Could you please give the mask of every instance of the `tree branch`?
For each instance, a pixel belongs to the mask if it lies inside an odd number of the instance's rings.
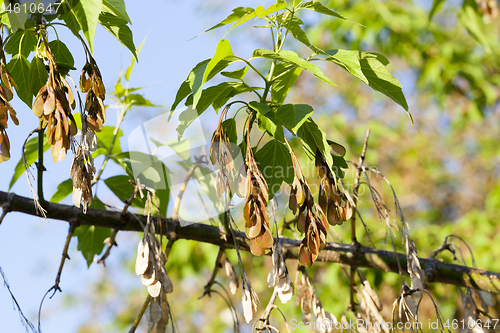
[[[402,263],[402,268],[406,273],[406,254],[381,250],[359,245],[355,246],[332,243],[328,243],[324,250],[320,253],[317,261],[332,262],[359,267],[363,267],[397,273],[399,272],[397,259]],[[495,293],[500,293],[500,273],[448,263],[432,259],[419,258],[422,268],[426,274],[426,281],[450,284],[462,287],[469,287]],[[123,216],[117,212],[89,208],[84,215],[81,209],[71,206],[47,202],[43,205],[47,212],[48,218],[59,220],[70,221],[76,220],[79,225],[92,225],[110,228],[120,228],[124,231],[143,231],[139,221],[146,223],[146,216],[137,215],[133,218],[130,214]],[[176,221],[170,218],[162,219],[164,235],[171,239],[185,239],[208,243],[225,248],[235,248],[231,235],[227,235],[228,241],[224,240],[218,227],[197,223],[190,224],[183,227]],[[10,205],[10,212],[20,212],[34,216],[38,216],[32,199],[5,192],[0,191],[0,206]],[[300,241],[281,237],[282,247],[287,250],[287,258],[296,258]],[[235,240],[240,250],[249,251],[248,240],[243,232],[234,230]]]

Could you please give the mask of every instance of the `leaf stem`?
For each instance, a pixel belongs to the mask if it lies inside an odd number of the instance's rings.
[[[264,92],[261,99],[261,102],[264,103],[266,99],[272,84],[272,77],[274,74],[274,72],[276,61],[273,61],[271,65],[270,71],[269,71],[268,75],[268,79],[266,79],[265,88]]]
[[[258,148],[260,144],[261,140],[262,140],[266,133],[266,131],[264,131],[261,136],[258,142],[257,143],[256,147]]]
[[[43,163],[44,143],[44,130],[42,122],[40,120],[40,126],[38,132],[38,150],[37,181],[37,187],[39,200],[42,204],[45,200],[44,201],[43,189],[43,172],[45,168],[44,167]]]
[[[98,173],[94,179],[92,183],[92,185],[96,184],[100,179],[105,168],[109,160],[115,143],[118,136],[120,126],[130,106],[131,105],[127,105],[121,104],[121,108],[122,110],[121,114],[119,114],[117,119],[117,123],[114,130],[112,139],[109,146],[105,156],[105,158],[101,167]]]
[[[250,61],[240,57],[236,56],[233,56],[236,58],[244,62],[253,70],[267,83],[267,80],[264,75],[253,66],[250,62]]]
[[[128,333],[134,333],[138,327],[140,322],[150,303],[151,299],[150,295],[148,294],[144,303],[140,310],[138,315],[134,321],[134,322]]]
[[[292,13],[287,26],[286,29],[284,37],[281,40],[281,42],[276,52],[279,52],[283,47],[285,42],[288,35],[289,29],[295,12],[294,11],[287,8],[288,12]]]

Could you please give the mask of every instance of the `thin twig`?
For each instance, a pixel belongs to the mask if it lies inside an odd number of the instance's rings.
[[[13,294],[11,290],[6,276],[1,267],[0,268],[0,274],[2,277],[4,286],[6,287],[12,299],[14,306],[17,310],[19,314],[22,324],[26,329],[26,330],[30,329],[32,331],[36,333],[36,330],[34,326],[26,317],[22,311],[19,304]]]
[[[226,297],[221,293],[217,290],[211,290],[211,292],[218,295],[225,301],[233,316],[233,322],[235,330],[235,332],[238,327],[238,331],[242,332],[240,323],[239,322],[237,314],[233,304],[232,305],[231,299],[227,291],[221,284],[216,281],[215,280],[215,284],[217,284],[225,291],[226,295]]]
[[[47,218],[46,215],[46,211],[40,204],[39,198],[35,192],[33,187],[31,183],[30,177],[29,166],[27,165],[25,153],[25,147],[29,139],[35,132],[39,132],[41,128],[36,128],[29,133],[23,144],[22,149],[22,156],[25,169],[25,173],[27,178],[29,187],[30,187],[30,191],[32,192],[34,204],[36,212],[40,214],[45,218]],[[43,152],[43,147],[42,150]]]
[[[8,205],[5,205],[3,208],[2,215],[0,217],[0,226],[2,222],[5,217],[10,211],[8,207]]]
[[[130,105],[126,104],[122,104],[120,105],[122,113],[117,112],[117,123],[113,132],[113,136],[109,145],[107,152],[105,153],[105,157],[102,165],[92,183],[92,185],[96,184],[100,179],[105,168],[107,164],[107,163],[111,157],[115,142],[118,137],[120,127],[123,120],[126,114],[129,109]]]
[[[181,187],[178,195],[175,202],[174,206],[174,210],[172,216],[173,219],[177,220],[179,219],[178,214],[178,213],[180,206],[181,200],[185,191],[186,188],[189,181],[193,175],[195,170],[199,166],[200,160],[197,160],[192,166],[190,170],[189,170]]]
[[[62,292],[62,291],[59,286],[61,276],[62,272],[66,259],[70,259],[69,254],[68,256],[68,251],[71,240],[77,225],[75,221],[72,222],[70,222],[68,233],[64,247],[60,264],[54,285],[49,291],[52,290],[54,291],[51,297],[50,295],[51,299],[55,294],[58,291]]]
[[[270,315],[275,305],[276,304],[274,304],[278,296],[278,292],[277,288],[274,288],[274,290],[270,300],[263,314],[260,319],[254,322],[252,331],[254,331],[256,327],[255,327],[257,323],[261,322],[262,326],[259,328],[257,328],[257,331],[262,331],[267,328],[270,324]]]
[[[168,261],[169,254],[171,250],[176,239],[174,238],[170,239],[169,239],[166,246],[165,252],[165,256]]]
[[[207,284],[205,285],[203,294],[197,299],[199,299],[205,296],[205,295],[209,295],[210,297],[211,288],[215,281],[215,279],[219,270],[223,267],[222,264],[221,260],[224,254],[224,250],[221,246],[219,249],[218,255],[217,255],[214,267],[211,277]]]
[[[8,201],[5,204],[1,205],[3,212],[2,210],[2,214],[0,217],[0,226],[3,221],[6,215],[11,211],[10,204],[10,203],[12,199],[15,194],[14,193],[10,193],[8,197]]]
[[[433,251],[432,252],[429,256],[429,258],[436,258],[437,255],[442,252],[447,250],[451,252],[453,254],[454,260],[458,260],[454,249],[454,244],[448,242],[448,237],[446,237],[443,242],[443,244]]]
[[[357,198],[359,182],[362,171],[361,165],[363,165],[367,148],[370,133],[370,129],[368,129],[366,135],[361,156],[360,154],[359,164],[354,182],[353,193],[353,197],[354,207],[352,208],[357,208]],[[350,267],[350,297],[351,311],[356,312],[355,306],[354,295],[355,277],[356,267],[352,265]],[[358,244],[356,236],[356,213],[353,213],[351,219],[351,237],[352,245]]]
[[[40,126],[38,132],[38,162],[37,166],[38,172],[37,183],[38,197],[40,202],[42,203],[45,201],[43,193],[43,173],[45,170],[45,168],[43,164],[44,144],[44,130],[42,121],[40,121]],[[23,150],[23,155],[24,153],[24,148]]]
[[[98,261],[98,264],[102,263],[104,267],[105,265],[105,260],[109,255],[113,246],[117,246],[116,239],[117,234],[119,230],[118,228],[114,228],[112,231],[111,235],[107,241],[108,245],[106,251],[101,257]],[[133,201],[136,197],[139,191],[139,186],[135,185],[133,194],[132,195],[129,199],[125,201],[125,205],[122,211],[122,216],[125,216],[129,207],[130,207]]]
[[[148,295],[143,305],[140,310],[140,311],[133,324],[128,333],[134,333],[136,330],[143,316],[149,305],[151,300],[151,296]]]
[[[41,332],[41,313],[44,300],[47,295],[52,291],[53,291],[52,295],[49,298],[51,299],[55,294],[58,291],[62,292],[59,286],[61,276],[64,265],[66,259],[70,259],[68,255],[68,250],[71,239],[73,235],[74,231],[78,225],[77,219],[74,218],[69,221],[70,224],[65,244],[62,255],[62,257],[56,278],[55,283],[51,288],[47,290],[42,299],[39,306],[38,317],[38,331]]]
[[[362,171],[362,166],[364,162],[365,157],[370,133],[370,129],[368,129],[366,135],[364,143],[362,152],[360,156],[358,170],[357,168],[357,173],[355,178],[353,192],[353,197],[354,205],[356,208],[359,182]],[[352,214],[351,221],[351,239],[353,244],[358,242],[356,238],[356,230],[355,226],[356,218],[356,214]]]

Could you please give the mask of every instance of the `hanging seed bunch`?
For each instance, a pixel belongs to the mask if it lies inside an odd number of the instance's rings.
[[[246,156],[247,172],[246,183],[247,181],[245,203],[243,212],[245,221],[245,231],[247,236],[250,240],[250,247],[251,253],[257,256],[268,253],[273,246],[274,241],[269,226],[269,219],[266,208],[268,203],[268,186],[263,176],[258,168],[250,146],[249,136],[247,134],[247,151]]]
[[[305,203],[306,195],[310,193],[310,191],[305,192],[307,186],[304,182],[304,177],[297,159],[290,146],[288,145],[292,157],[292,161],[294,169],[294,180],[292,184],[289,200],[289,207],[295,215],[297,210],[297,209],[301,209]]]
[[[280,241],[277,241],[274,246],[272,255],[273,267],[267,278],[268,283],[268,287],[275,287],[278,293],[278,295],[282,303],[284,304],[288,302],[294,294],[294,285],[290,277],[283,254],[283,253]]]
[[[236,292],[239,286],[239,281],[236,272],[232,263],[226,255],[225,252],[221,258],[221,262],[220,263],[224,269],[226,275],[229,279],[230,292],[234,295]]]
[[[326,217],[318,203],[314,202],[310,193],[309,187],[305,187],[306,193],[306,197],[305,204],[300,208],[298,217],[297,228],[301,233],[305,233],[305,236],[299,247],[298,255],[299,263],[302,265],[310,267],[316,260],[320,251],[326,247],[327,234],[329,227]]]
[[[12,89],[13,85],[17,90],[17,88],[4,63],[2,62],[0,65],[0,76],[1,80],[0,91],[0,163],[6,161],[10,159],[10,142],[7,133],[6,129],[8,128],[8,120],[9,114],[12,121],[15,125],[19,124],[15,111],[9,102],[13,97],[13,93]],[[2,58],[3,60],[3,53]]]
[[[256,315],[257,311],[257,307],[259,303],[259,300],[257,295],[253,289],[251,284],[248,278],[244,272],[242,274],[242,303],[244,314],[245,319],[247,323],[251,322]]]
[[[287,143],[292,159],[295,175],[290,194],[289,207],[294,213],[298,208],[299,212],[297,223],[297,229],[302,233],[306,234],[299,247],[299,252],[298,256],[300,264],[306,266],[310,267],[317,258],[320,252],[326,245],[327,234],[329,227],[326,217],[321,207],[314,200],[306,180],[302,173],[299,163],[289,144]]]
[[[299,269],[297,272],[295,284],[297,288],[297,296],[296,303],[297,308],[300,305],[303,316],[303,322],[311,322],[312,317],[311,314],[311,305],[313,301],[314,297],[314,288],[309,277],[303,272],[301,273]]]
[[[337,318],[332,314],[325,310],[320,300],[315,293],[315,290],[311,279],[301,267],[297,272],[295,284],[297,288],[297,294],[296,307],[300,305],[303,316],[302,321],[305,322],[312,322],[311,308],[316,318],[316,325],[315,326],[317,331],[322,333],[337,332],[334,328],[337,322]]]
[[[72,180],[73,188],[73,196],[72,196],[74,205],[79,208],[82,202],[83,212],[86,213],[87,205],[91,205],[93,200],[92,189],[92,181],[96,172],[92,155],[85,149],[81,146],[78,146],[75,152],[73,161],[70,172],[70,176]]]
[[[344,194],[341,194],[336,183],[334,176],[320,151],[318,149],[316,152],[315,164],[317,169],[317,173],[320,179],[320,188],[318,196],[318,201],[320,206],[326,214],[328,223],[334,226],[343,224],[343,222],[349,220],[352,216],[353,210]]]
[[[212,138],[209,154],[212,165],[218,164],[218,168],[216,176],[216,192],[219,199],[222,199],[224,193],[229,189],[238,193],[240,186],[233,183],[237,176],[237,172],[233,157],[232,146],[227,131],[227,127],[223,126],[222,120],[226,112],[227,108],[222,113],[219,122],[219,124]]]
[[[147,223],[144,231],[144,235],[138,246],[135,270],[136,274],[141,276],[141,283],[146,286],[151,297],[157,297],[161,295],[166,298],[166,294],[172,293],[173,289],[172,283],[165,270],[166,256],[161,249],[161,245],[155,235],[155,225],[150,221],[150,217],[152,208],[151,196],[148,191],[145,207],[145,215],[147,215]],[[161,223],[161,218],[158,216],[158,223]],[[160,211],[159,207],[157,207],[158,215]]]
[[[44,39],[43,50],[37,52],[47,58],[49,69],[49,76],[48,81],[39,91],[32,106],[32,110],[42,123],[42,127],[46,127],[46,134],[48,142],[51,146],[51,151],[54,162],[61,161],[65,159],[67,151],[70,147],[70,138],[77,134],[77,129],[75,121],[71,111],[76,105],[72,89],[66,80],[61,74],[51,50]]]
[[[376,293],[371,286],[369,282],[361,271],[358,271],[361,283],[360,288],[355,288],[359,304],[359,308],[356,314],[358,319],[362,319],[364,323],[383,322],[385,321],[381,314],[382,309],[382,305]],[[383,325],[379,326],[380,327],[375,326],[368,328],[369,326],[358,325],[359,332],[389,333],[389,329]]]
[[[146,314],[148,326],[147,332],[167,332],[167,326],[171,316],[170,307],[166,295],[160,293],[160,296],[155,299],[152,299]]]
[[[87,54],[87,62],[82,70],[80,78],[80,89],[83,93],[87,93],[85,104],[86,117],[82,117],[86,125],[85,127],[94,132],[99,132],[102,130],[106,117],[105,107],[103,103],[106,93],[101,74],[95,61],[88,51]]]

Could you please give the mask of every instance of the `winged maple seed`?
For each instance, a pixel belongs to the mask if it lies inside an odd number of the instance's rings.
[[[166,294],[162,294],[157,299],[151,300],[149,308],[146,313],[147,317],[148,326],[147,333],[155,333],[166,332],[167,326],[169,322],[170,316],[170,307],[167,298]]]
[[[470,333],[484,333],[496,330],[491,329],[490,325],[478,325],[481,321],[479,314],[482,314],[489,317],[487,314],[488,312],[488,307],[493,305],[492,300],[491,294],[483,291],[479,291],[471,288],[467,288],[466,292],[463,296],[462,301],[464,325],[467,328],[465,332]],[[474,299],[474,293],[481,303],[482,311],[478,308]],[[482,322],[486,322],[487,320],[482,320]]]
[[[155,231],[154,224],[150,222],[151,206],[151,197],[148,191],[148,193],[145,208],[147,214],[148,222],[144,230],[144,235],[138,245],[135,269],[136,274],[141,276],[141,283],[146,286],[151,297],[158,297],[164,294],[172,293],[173,289],[172,283],[165,270],[166,257],[162,250],[161,245],[155,235]]]
[[[377,322],[381,323],[385,321],[380,313],[382,309],[382,304],[379,299],[376,293],[372,288],[369,282],[361,271],[358,271],[360,277],[361,283],[361,289],[356,288],[357,297],[359,302],[359,310],[357,314],[358,319],[362,319],[366,323],[370,323]],[[389,333],[389,331],[383,324],[379,327],[373,327],[373,332],[380,332]],[[368,332],[364,326],[359,327],[360,328],[365,331]]]
[[[407,303],[413,315],[416,316],[418,304],[419,303],[423,293],[425,276],[423,271],[421,268],[417,253],[416,247],[413,241],[406,234],[406,243],[407,261],[408,273],[410,274],[411,282],[411,289],[416,291],[411,294],[405,297]]]
[[[49,77],[48,81],[39,91],[32,106],[32,110],[42,123],[42,127],[46,127],[46,134],[48,142],[51,146],[51,152],[54,162],[61,161],[65,159],[67,151],[70,147],[70,138],[77,134],[77,129],[75,121],[71,111],[76,105],[72,90],[65,78],[61,75],[50,48],[46,44],[44,53],[47,57],[49,66]]]
[[[257,305],[259,302],[258,298],[252,287],[248,278],[244,272],[242,274],[242,303],[244,312],[244,316],[247,323],[249,323],[255,316],[257,312]]]
[[[223,265],[226,274],[230,281],[230,293],[234,295],[239,286],[239,283],[237,275],[233,265],[229,259],[224,253],[222,258],[221,261]]]
[[[269,288],[270,287],[275,287],[278,292],[278,295],[282,303],[284,304],[288,302],[294,294],[294,286],[289,275],[283,255],[282,247],[279,241],[274,244],[272,256],[273,263],[273,267],[267,278]]]
[[[269,226],[269,219],[266,208],[268,203],[268,186],[263,176],[258,168],[251,149],[247,149],[246,164],[247,162],[247,176],[246,197],[243,211],[245,222],[245,231],[247,236],[250,240],[250,249],[251,253],[257,256],[268,253],[273,246],[274,242]]]
[[[214,134],[212,140],[209,154],[212,164],[218,164],[218,168],[216,176],[216,190],[217,196],[221,199],[228,188],[232,191],[237,190],[239,186],[232,186],[237,175],[237,171],[234,163],[231,143],[224,127],[220,121],[219,125]],[[221,115],[221,121],[223,116]]]
[[[81,202],[83,205],[83,212],[86,213],[87,205],[91,205],[93,200],[92,189],[92,181],[94,177],[95,170],[93,158],[89,151],[80,146],[78,146],[75,152],[73,161],[70,172],[70,176],[72,180],[73,188],[73,196],[72,196],[74,205],[79,208]]]
[[[313,294],[313,308],[316,319],[316,325],[318,333],[329,333],[334,331],[335,324],[337,323],[337,318],[332,314],[324,310],[321,301]]]
[[[12,88],[13,86],[17,88],[5,65],[2,62],[0,65],[0,76],[1,80],[0,91],[0,163],[1,163],[10,159],[10,142],[7,133],[6,129],[8,128],[8,119],[9,115],[14,124],[18,126],[19,122],[16,116],[17,115],[15,111],[9,102],[13,97],[13,93]]]
[[[85,120],[88,129],[89,129],[93,132],[99,132],[102,130],[106,117],[105,107],[103,103],[106,93],[101,74],[97,65],[91,56],[90,59],[85,65],[82,70],[80,78],[80,90],[86,94],[85,109],[87,113]]]
[[[303,273],[301,275],[298,269],[295,284],[297,288],[297,302],[296,306],[298,307],[300,304],[303,317],[303,322],[311,322],[311,304],[314,298],[314,288],[308,276]]]

